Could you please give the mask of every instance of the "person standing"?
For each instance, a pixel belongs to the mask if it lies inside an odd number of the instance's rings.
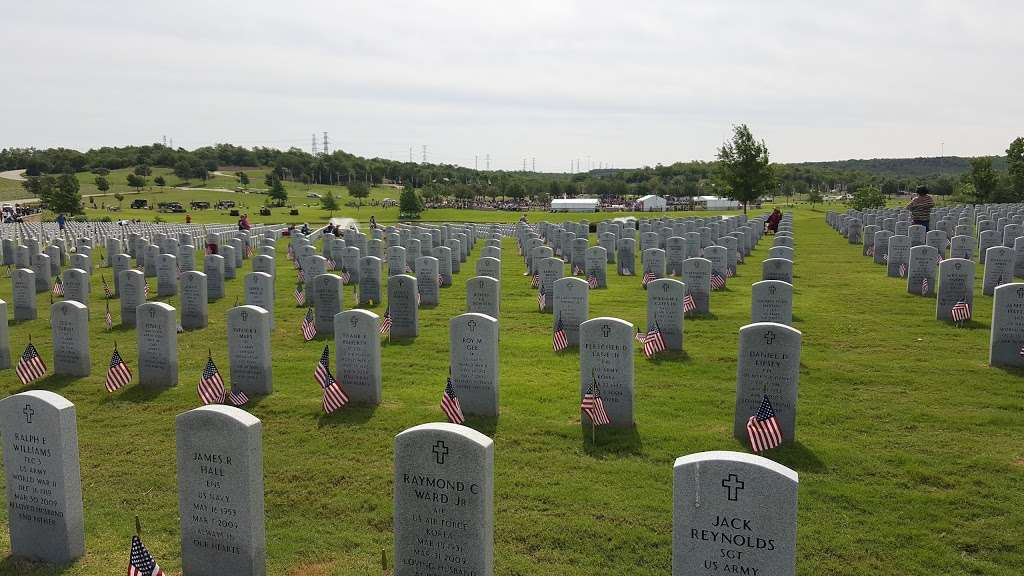
[[[913,224],[924,226],[926,231],[929,231],[930,213],[935,204],[933,197],[930,195],[927,187],[922,185],[917,187],[916,192],[916,196],[905,208],[911,212],[911,217]]]

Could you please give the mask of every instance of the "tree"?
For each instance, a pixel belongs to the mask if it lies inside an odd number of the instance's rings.
[[[418,218],[424,209],[422,200],[412,187],[407,185],[403,189],[400,196],[399,206],[400,210],[400,217],[405,218],[414,219]]]
[[[143,176],[143,177],[151,175],[151,168],[146,164],[141,164],[134,167],[133,173],[138,176]]]
[[[66,173],[55,179],[51,177],[45,177],[40,197],[44,204],[52,211],[56,213],[67,213],[76,214],[82,212],[80,186],[77,177],[73,174]]]
[[[55,184],[54,178],[49,176],[33,176],[29,175],[21,184],[30,195],[43,199],[50,195]]]
[[[821,191],[816,188],[814,188],[807,191],[808,200],[813,208],[815,204],[822,202],[823,198]]]
[[[856,210],[863,210],[871,208],[880,208],[885,206],[885,196],[878,187],[871,185],[869,186],[860,187],[852,194],[853,198],[850,206]]]
[[[154,178],[154,182],[157,186],[162,187],[166,186],[166,181],[164,176],[160,175],[159,175]]]
[[[1024,199],[1024,137],[1017,137],[1010,145],[1006,151],[1007,155],[1008,181],[1010,192],[1015,202]]]
[[[716,155],[719,161],[718,170],[719,177],[727,187],[726,196],[743,203],[745,213],[747,212],[748,204],[769,191],[774,179],[768,151],[764,141],[757,142],[746,125],[734,126],[732,140],[723,144]]]
[[[999,182],[998,175],[992,167],[992,157],[978,157],[970,160],[971,169],[969,178],[975,189],[975,194],[979,200],[985,202],[992,201]]]
[[[127,176],[127,185],[131,187],[136,188],[136,191],[141,192],[141,189],[145,187],[147,182],[146,178],[142,176],[133,173],[128,175]]]
[[[356,180],[358,181],[350,181],[347,186],[351,196],[359,200],[358,206],[361,206],[361,200],[369,196],[370,188],[365,182]]]
[[[333,191],[329,190],[324,196],[320,198],[321,207],[331,213],[334,211],[339,209],[337,198],[334,196]]]
[[[288,194],[280,179],[275,177],[268,193],[268,195],[273,202],[278,206],[284,206],[288,199]]]
[[[239,182],[241,186],[245,187],[249,185],[250,180],[247,174],[243,171],[238,171],[240,172],[236,172],[236,176],[239,178]]]
[[[98,191],[102,192],[106,192],[110,189],[110,185],[108,179],[103,176],[97,176],[95,179],[95,183]]]
[[[119,207],[119,209],[124,198],[123,194],[119,192],[118,192],[113,195],[114,197],[118,202]]]

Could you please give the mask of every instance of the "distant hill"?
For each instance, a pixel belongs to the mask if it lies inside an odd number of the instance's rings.
[[[855,159],[839,161],[809,162],[787,164],[787,166],[840,171],[854,171],[884,177],[904,177],[919,178],[943,175],[957,176],[969,172],[971,158],[952,156],[950,157],[928,157],[893,159],[880,158],[872,159]],[[1005,156],[994,156],[992,165],[996,171],[1005,171],[1007,167]]]

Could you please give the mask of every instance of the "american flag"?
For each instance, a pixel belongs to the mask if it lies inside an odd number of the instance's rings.
[[[644,353],[647,358],[651,358],[658,352],[666,350],[666,345],[661,331],[659,326],[656,321],[654,328],[649,330],[644,340]]]
[[[176,263],[176,270],[177,278],[180,279],[182,273],[182,269],[179,263]]]
[[[411,274],[414,272],[408,264],[406,264],[405,269],[405,274]]]
[[[438,274],[437,277],[437,284],[439,288],[443,287],[444,283],[444,277],[442,274]]]
[[[135,535],[132,540],[128,572],[128,576],[165,576],[162,570],[142,543],[139,537]]]
[[[539,309],[543,311],[546,305],[546,295],[544,290],[543,285],[541,285],[537,300]]]
[[[109,301],[106,304],[106,309],[104,319],[105,324],[108,330],[112,329],[113,325],[113,319],[110,310],[109,305]]]
[[[316,336],[317,332],[313,310],[312,308],[308,308],[301,325],[301,331],[306,342],[310,341]]]
[[[906,277],[907,271],[907,264],[903,263],[901,263],[898,268],[898,275],[901,279],[902,278]]]
[[[574,265],[573,271],[573,275],[576,276],[584,275],[584,271],[582,267],[577,264],[578,265]]]
[[[293,247],[290,243],[288,246],[287,253],[287,257],[290,261],[294,259],[294,251]]]
[[[726,278],[724,277],[716,271],[713,270],[710,278],[711,286],[713,290],[718,290],[723,289],[726,285]]]
[[[683,306],[684,314],[693,311],[697,309],[696,303],[692,295],[688,293],[684,296]]]
[[[452,382],[451,371],[449,373],[443,394],[441,403],[441,407],[450,422],[457,424],[463,424],[465,420],[460,404],[455,392]]]
[[[297,270],[297,277],[299,282],[304,282],[305,280],[305,274],[303,268],[300,266]]]
[[[223,381],[210,355],[203,371],[198,387],[198,393],[204,404],[211,404],[224,402],[225,394],[225,389]]]
[[[635,336],[634,337],[637,342],[641,344],[644,344],[646,339],[646,335],[642,333],[639,329],[639,327],[637,327]]]
[[[390,307],[388,306],[385,311],[384,315],[381,319],[379,331],[381,335],[386,335],[390,338],[390,332],[392,321],[390,314]]]
[[[52,290],[52,295],[63,297],[64,295],[64,290],[63,283],[60,276],[57,276],[54,283]]]
[[[775,414],[767,395],[765,395],[756,413],[748,419],[747,431],[752,450],[756,453],[779,446],[782,442],[782,435]]]
[[[323,390],[323,407],[325,412],[329,414],[341,408],[347,404],[349,399],[331,373],[329,367],[329,347],[326,344],[314,372],[315,379],[319,383]]]
[[[597,276],[593,274],[589,274],[587,279],[588,283],[590,289],[597,289],[599,286],[599,281]]]
[[[351,281],[351,275],[343,265],[342,270],[340,275],[343,285],[348,285]]]
[[[951,316],[954,321],[959,322],[970,320],[971,316],[971,311],[969,306],[965,300],[960,300],[951,308]]]
[[[648,270],[643,275],[641,284],[645,289],[649,283],[654,281],[656,278],[654,273]]]
[[[727,267],[726,272],[726,278],[732,277],[735,276],[735,271],[734,267]]]
[[[101,276],[104,294],[106,299],[109,299],[113,297],[113,293],[109,287],[105,279],[105,276]]]
[[[132,378],[132,373],[115,346],[106,376],[106,390],[111,393],[129,384]]]
[[[252,257],[253,253],[254,253],[254,249],[252,245],[247,243],[245,247],[244,256],[247,258]]]
[[[872,257],[874,256],[874,249],[873,245],[867,247],[866,254],[867,256]]]
[[[921,283],[921,294],[926,296],[929,292],[929,281],[927,277],[923,277]]]
[[[298,306],[305,306],[306,298],[303,283],[299,282],[293,292],[293,296]]]
[[[882,261],[888,263],[889,259],[889,257],[888,253],[886,253],[882,255]]]
[[[541,283],[540,281],[540,277],[539,273],[535,273],[532,277],[531,284],[531,288],[537,288],[539,287]]]
[[[235,392],[234,388],[230,391],[229,391],[225,399],[225,403],[233,406],[238,407],[246,404],[249,400],[248,396],[244,392],[240,391]]]
[[[568,342],[566,332],[560,315],[559,314],[553,336],[553,349],[557,352],[564,350],[568,347]]]
[[[144,281],[143,290],[144,298],[148,298],[149,292],[150,292],[148,282]]]
[[[587,390],[583,397],[581,404],[581,409],[595,426],[609,424],[610,420],[605,410],[602,398],[601,398],[597,382],[595,376],[594,380]]]
[[[336,267],[336,262],[330,257],[329,256],[326,260],[326,269],[329,270],[334,270]]]
[[[18,363],[16,368],[16,372],[22,384],[28,384],[44,376],[47,369],[42,359],[33,344],[29,342]]]

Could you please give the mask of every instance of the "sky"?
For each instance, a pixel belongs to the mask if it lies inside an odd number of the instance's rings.
[[[1024,135],[1024,75],[1021,71],[1023,1],[752,2],[624,1],[342,1],[90,2],[54,0],[6,3],[0,21],[0,147],[97,147],[170,141],[188,149],[219,142],[311,150],[313,134],[328,132],[329,146],[363,156],[422,161],[439,162],[493,168],[562,172],[606,166],[620,168],[712,158],[735,124],[745,124],[768,145],[773,162],[795,162],[865,158],[1003,154],[1012,138]]]

